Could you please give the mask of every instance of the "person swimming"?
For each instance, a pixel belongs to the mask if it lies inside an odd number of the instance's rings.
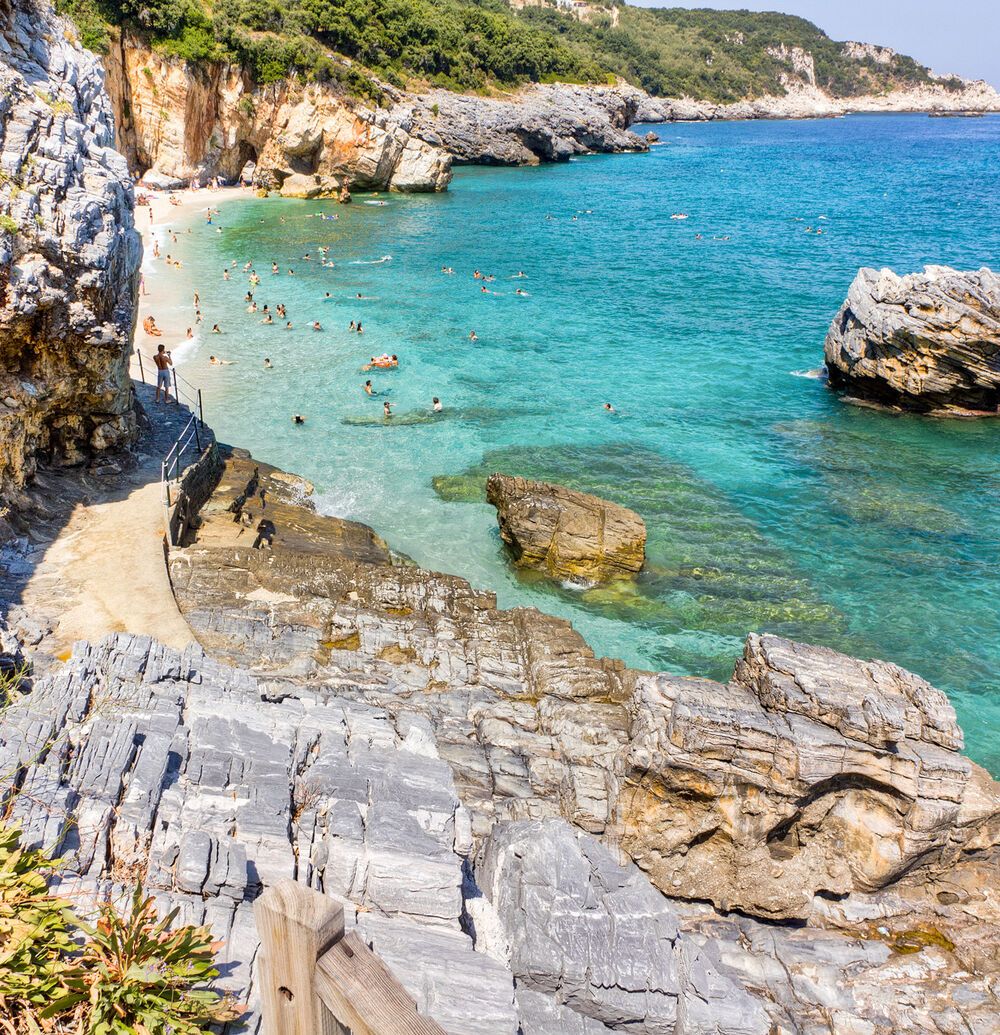
[[[383,404],[383,412],[385,418],[391,418],[392,416],[391,407],[389,402],[385,401]]]
[[[209,357],[209,361],[211,365],[233,365],[233,361],[231,361],[219,358],[213,355]]]
[[[271,360],[269,358],[265,358],[263,362],[263,369],[273,369],[273,365]]]
[[[217,324],[213,324],[212,331],[213,334],[222,334],[220,326],[216,323]]]
[[[613,413],[615,412],[614,408],[610,402],[605,402],[603,405],[603,409],[609,413]]]
[[[322,327],[319,321],[314,321],[311,326],[314,331],[322,331]]]
[[[291,417],[293,424],[298,425],[303,425],[306,419],[303,415],[295,414]]]
[[[478,337],[475,331],[471,330],[468,336],[469,340],[473,342],[477,341]]]
[[[433,397],[432,402],[432,408],[434,412],[442,412],[443,407],[438,397]]]
[[[361,323],[360,320],[357,324],[356,330],[358,334],[362,334],[363,332],[363,328]]]
[[[372,382],[369,378],[365,383],[363,387],[364,390],[367,395],[372,396],[375,394],[373,388]]]

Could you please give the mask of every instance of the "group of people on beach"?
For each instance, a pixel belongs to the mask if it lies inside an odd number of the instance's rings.
[[[265,326],[282,326],[286,330],[293,330],[295,326],[284,303],[280,302],[272,308],[267,302],[260,306],[254,297],[263,281],[250,258],[241,267],[249,285],[244,297],[246,312]],[[170,368],[173,362],[170,352],[161,345],[154,357],[157,369],[157,402],[162,389],[164,400],[169,399]],[[360,371],[391,370],[399,368],[399,357],[394,353],[385,352],[378,356],[372,355]],[[482,293],[501,294],[490,286],[497,282],[497,275],[476,269],[472,273],[472,279],[479,284]],[[336,264],[330,257],[330,246],[324,245],[314,249],[320,265],[325,268],[333,268]],[[143,322],[143,330],[152,337],[163,336],[152,315],[147,315]],[[223,282],[231,282],[239,269],[240,263],[234,258],[222,271]],[[215,226],[215,219],[220,213],[220,209],[208,206],[205,211],[205,224],[221,232],[223,228]],[[194,326],[203,323],[200,294],[196,291],[193,296]],[[208,362],[213,366],[232,366],[235,361],[211,354]],[[349,333],[364,334],[364,328],[361,319],[352,319],[348,326]],[[363,390],[369,398],[379,394],[370,379],[364,382]],[[444,408],[438,396],[433,396],[431,407],[433,413],[442,413]],[[269,263],[271,277],[282,275],[281,267],[275,259]],[[383,399],[383,415],[387,420],[393,416],[392,403]],[[323,332],[321,320],[314,319],[307,324],[313,332]],[[176,268],[182,268],[182,262],[168,254],[165,263]],[[302,262],[315,262],[313,251],[308,249],[301,257]],[[263,370],[274,370],[275,366],[269,356],[263,359]],[[304,415],[297,413],[292,415],[293,424],[302,425],[306,419]],[[519,269],[509,280],[527,280],[527,274]],[[528,297],[529,293],[518,285],[513,293],[519,297]],[[473,343],[480,341],[476,331],[470,330],[467,339]],[[441,274],[453,275],[456,271],[450,266],[441,266]],[[217,321],[212,326],[211,333],[220,335],[224,332]],[[159,241],[154,238],[153,258],[159,258]],[[177,233],[168,228],[166,232],[171,241],[178,242]],[[611,403],[605,403],[603,409],[611,414],[616,412]],[[191,340],[194,336],[193,326],[186,329],[186,339]],[[326,291],[320,301],[332,301],[331,292]],[[288,265],[286,275],[295,276],[295,270]],[[357,291],[356,300],[365,300],[366,296]]]

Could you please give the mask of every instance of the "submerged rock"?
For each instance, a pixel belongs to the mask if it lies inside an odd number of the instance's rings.
[[[615,503],[557,485],[493,473],[486,482],[487,501],[496,507],[501,537],[511,550],[518,566],[536,568],[553,578],[602,582],[633,574],[642,568],[646,530],[641,516]]]
[[[831,387],[843,389],[859,399],[925,412],[954,411],[995,414],[1000,406],[1000,275],[985,268],[963,273],[945,266],[927,266],[923,272],[899,276],[888,269],[861,268],[851,286],[846,301],[830,326],[825,345],[825,358]]]

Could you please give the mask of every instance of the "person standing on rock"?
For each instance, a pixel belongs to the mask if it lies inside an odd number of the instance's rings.
[[[170,374],[170,368],[173,364],[170,352],[165,349],[165,345],[161,343],[158,347],[157,351],[153,358],[157,369],[156,390],[155,402],[160,402],[160,392],[162,387],[164,395],[164,403],[169,402]]]

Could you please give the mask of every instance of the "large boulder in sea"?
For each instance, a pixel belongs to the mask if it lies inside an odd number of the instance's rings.
[[[825,344],[825,359],[831,386],[860,399],[923,412],[996,413],[1000,402],[1000,275],[986,268],[962,273],[946,266],[927,266],[923,272],[900,276],[888,269],[861,268],[851,286],[846,300],[830,327]]]
[[[552,577],[600,582],[632,575],[640,570],[644,561],[646,530],[642,518],[633,511],[614,503],[560,486],[496,473],[487,480],[487,500],[496,508],[501,537],[510,548],[518,566],[539,569]]]

